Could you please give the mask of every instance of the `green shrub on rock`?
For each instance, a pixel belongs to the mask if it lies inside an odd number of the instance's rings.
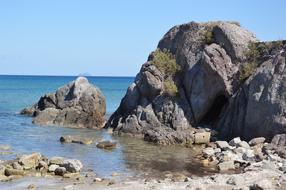
[[[240,73],[240,78],[241,80],[245,80],[254,73],[257,67],[264,61],[265,61],[265,56],[267,59],[267,56],[275,55],[277,52],[277,51],[281,50],[286,43],[286,41],[273,41],[271,42],[253,42],[249,43],[248,47],[248,51],[245,53],[247,60],[248,63],[244,64],[241,68]]]
[[[170,76],[174,76],[180,69],[176,62],[175,56],[170,53],[170,52],[165,49],[163,51],[159,49],[157,49],[153,54],[153,58],[152,62],[166,77]]]
[[[244,64],[241,68],[240,75],[240,80],[243,80],[241,81],[245,80],[251,76],[255,71],[257,67],[257,63],[255,62],[252,62]]]
[[[209,45],[213,43],[214,43],[214,39],[213,32],[209,30],[206,30],[205,34],[204,35],[204,43],[208,45]]]
[[[173,82],[175,81],[169,80],[168,80],[164,82],[164,91],[167,95],[172,96],[176,96],[178,92],[178,89],[175,83]]]
[[[170,96],[176,96],[178,92],[178,88],[173,79],[176,75],[181,69],[179,65],[178,65],[176,61],[175,56],[165,49],[163,50],[158,49],[154,52],[153,53],[153,58],[151,62],[152,62],[164,76],[164,82],[163,80],[164,86],[164,93]]]

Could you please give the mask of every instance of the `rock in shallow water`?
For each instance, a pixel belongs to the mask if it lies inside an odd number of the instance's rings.
[[[23,169],[28,169],[35,168],[38,164],[41,158],[41,154],[39,153],[35,153],[28,155],[24,155],[19,158],[19,163],[25,168]]]
[[[106,141],[101,141],[103,142],[99,142],[96,146],[98,147],[96,148],[107,149],[112,149],[116,148],[116,144],[118,144],[116,142]]]
[[[81,171],[83,167],[82,163],[78,160],[74,159],[66,159],[68,160],[64,160],[63,164],[61,164],[61,168],[62,167],[66,168],[66,171],[69,172],[74,173],[79,172]]]
[[[60,142],[65,143],[75,143],[89,145],[93,143],[92,139],[82,137],[72,136],[71,136],[67,135],[69,136],[64,136],[60,137]]]
[[[51,164],[48,169],[49,172],[55,172],[55,170],[59,167],[61,166],[55,164]]]
[[[25,108],[21,113],[35,117],[33,121],[34,123],[42,125],[58,125],[72,127],[77,127],[98,128],[102,128],[105,122],[105,118],[104,117],[106,110],[105,98],[100,90],[96,87],[89,83],[85,77],[79,77],[75,80],[66,85],[58,89],[55,93],[47,94],[41,97],[39,101],[35,105],[30,108]]]
[[[49,165],[55,164],[56,165],[62,165],[65,159],[66,158],[56,156],[49,159]]]

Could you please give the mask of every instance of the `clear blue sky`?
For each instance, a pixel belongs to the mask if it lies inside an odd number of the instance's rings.
[[[257,37],[262,40],[286,39],[286,19],[285,15],[286,1],[282,0],[271,1],[267,0],[161,0],[144,0],[140,1],[130,0],[113,1],[108,0],[19,0],[0,0],[0,74],[60,75],[77,75],[81,73],[89,73],[93,75],[108,76],[135,76],[141,65],[145,62],[150,51],[154,50],[158,42],[171,26],[191,21],[230,20],[237,20],[245,27],[256,33]]]

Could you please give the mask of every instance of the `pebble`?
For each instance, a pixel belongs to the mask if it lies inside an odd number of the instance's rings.
[[[263,144],[265,142],[265,138],[263,137],[257,137],[259,138],[255,138],[251,140],[250,140],[248,144],[251,146],[254,146],[259,144]]]
[[[237,137],[233,139],[229,142],[230,147],[231,146],[232,146],[236,147],[241,141],[240,137]]]
[[[97,148],[104,149],[112,149],[116,148],[116,144],[118,144],[116,142],[106,141],[103,141],[99,142],[96,146]]]
[[[230,148],[229,144],[225,141],[216,141],[217,146],[222,150],[226,150],[230,149]]]
[[[251,149],[250,148],[249,144],[245,141],[242,141],[238,143],[238,147],[242,147],[247,149]]]
[[[48,171],[50,172],[54,172],[59,166],[60,165],[53,164],[49,166]]]
[[[64,187],[63,190],[74,190],[74,185],[68,185]]]
[[[92,181],[97,182],[102,182],[104,180],[101,178],[94,178],[94,180]]]

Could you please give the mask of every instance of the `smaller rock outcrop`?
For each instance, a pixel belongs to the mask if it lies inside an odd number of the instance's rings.
[[[58,125],[72,127],[77,127],[81,128],[85,127],[90,128],[103,128],[105,121],[104,116],[106,111],[106,107],[105,98],[100,90],[96,87],[89,83],[85,77],[79,77],[75,80],[66,85],[60,88],[54,93],[44,94],[36,104],[31,107],[23,109],[20,114],[34,116],[33,123],[41,125]]]
[[[23,155],[16,159],[7,161],[0,163],[0,182],[10,181],[11,180],[16,179],[27,176],[35,176],[39,175],[41,176],[52,175],[56,175],[61,176],[67,178],[71,175],[75,175],[79,176],[83,168],[83,164],[79,160],[73,159],[68,159],[60,157],[53,157],[50,159],[41,155],[40,153],[31,153],[33,154]]]

